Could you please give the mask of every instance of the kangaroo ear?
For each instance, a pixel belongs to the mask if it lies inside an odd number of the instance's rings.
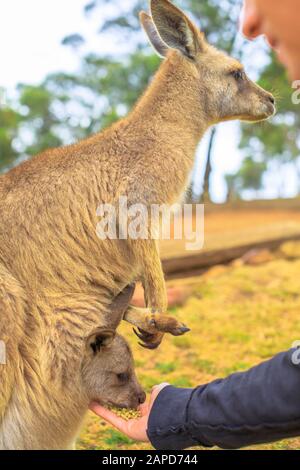
[[[181,51],[187,57],[194,59],[197,52],[200,52],[204,46],[204,40],[201,34],[196,27],[182,11],[176,7],[168,0],[151,0],[150,4],[153,21],[162,40],[170,47]]]
[[[101,349],[102,348],[106,347],[113,342],[114,337],[115,339],[116,331],[101,327],[96,329],[87,337],[86,342],[86,348],[89,353],[93,353],[95,356]]]
[[[167,44],[163,41],[159,35],[151,16],[146,13],[142,11],[139,16],[140,16],[140,21],[145,31],[152,46],[158,55],[163,58],[166,57],[169,48],[168,48]]]

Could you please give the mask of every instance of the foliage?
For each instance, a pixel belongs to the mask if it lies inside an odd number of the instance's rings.
[[[26,154],[30,155],[34,155],[45,149],[61,145],[63,141],[56,131],[55,126],[60,126],[60,121],[52,108],[53,108],[54,95],[47,89],[43,85],[39,86],[20,85],[19,88],[20,93],[19,98],[19,102],[22,108],[22,112],[23,116],[21,122],[23,131],[26,130],[31,133],[31,142],[26,147]]]
[[[268,90],[272,90],[277,98],[277,115],[266,125],[262,124],[258,124],[254,126],[243,126],[240,147],[248,155],[252,155],[252,171],[256,171],[257,175],[255,179],[255,185],[251,187],[258,190],[262,185],[261,172],[265,173],[269,169],[271,165],[275,163],[277,169],[286,164],[293,164],[300,177],[299,159],[300,159],[300,135],[299,131],[300,127],[300,114],[298,105],[293,104],[292,97],[292,89],[286,73],[284,69],[277,61],[272,53],[269,63],[262,72],[259,80],[259,84]],[[257,169],[253,170],[256,161]],[[299,190],[300,188],[300,178],[299,178]]]
[[[79,34],[77,33],[66,36],[62,41],[62,45],[67,46],[69,46],[75,49],[76,49],[83,45],[85,41],[83,37]]]
[[[15,139],[17,138],[18,134],[20,119],[20,115],[13,109],[7,104],[4,107],[0,108],[0,170],[9,167],[16,160],[18,156],[18,152],[14,144]]]
[[[228,188],[228,200],[232,200],[237,198],[241,196],[243,190],[247,190],[252,189],[256,191],[260,190],[262,187],[263,178],[265,171],[266,173],[267,166],[266,162],[262,161],[255,161],[252,157],[248,156],[243,161],[241,166],[239,170],[236,174],[229,174],[225,176]]]

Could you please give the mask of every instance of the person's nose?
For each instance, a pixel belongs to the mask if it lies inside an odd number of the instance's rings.
[[[258,11],[255,4],[255,0],[245,0],[244,2],[243,11],[242,9],[240,24],[241,22],[241,30],[245,37],[249,39],[254,39],[262,34],[261,25],[262,27],[262,21]]]

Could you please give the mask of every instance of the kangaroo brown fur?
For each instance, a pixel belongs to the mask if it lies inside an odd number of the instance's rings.
[[[22,164],[0,177],[0,338],[7,343],[7,364],[0,367],[0,448],[8,435],[17,447],[19,429],[24,430],[27,423],[32,434],[46,433],[49,448],[57,446],[57,439],[68,429],[73,430],[65,441],[70,441],[78,416],[80,397],[74,390],[80,386],[81,376],[78,372],[78,365],[82,359],[84,340],[98,325],[111,329],[110,302],[128,285],[137,280],[143,281],[148,311],[128,309],[128,317],[132,323],[139,324],[139,316],[154,314],[154,319],[167,308],[166,289],[156,240],[99,240],[96,233],[98,218],[96,212],[100,203],[116,204],[120,196],[127,196],[128,204],[143,203],[148,207],[152,204],[170,204],[176,201],[185,189],[199,141],[211,125],[230,119],[256,121],[268,118],[274,113],[274,101],[271,95],[250,81],[244,73],[241,64],[208,44],[202,34],[183,13],[167,0],[151,0],[151,16],[141,13],[141,21],[153,46],[165,59],[145,94],[127,117],[102,132],[73,145],[49,150]],[[150,347],[159,345],[164,328],[151,335]]]
[[[15,368],[8,367],[14,373],[13,377],[5,376],[6,383],[10,385],[8,392],[2,387],[2,397],[8,400],[6,408],[1,407],[0,449],[66,449],[72,447],[78,433],[85,414],[92,400],[104,405],[135,408],[144,401],[146,396],[137,380],[134,369],[134,361],[128,342],[114,331],[123,317],[134,289],[128,287],[110,305],[110,328],[106,324],[99,314],[98,325],[86,337],[82,327],[82,336],[75,338],[77,350],[72,342],[72,335],[59,326],[57,330],[56,340],[50,359],[58,369],[55,373],[53,368],[42,370],[36,356],[32,355],[33,348],[32,339],[37,339],[38,335],[28,341],[29,336],[24,337],[20,354],[16,354],[17,359],[20,355],[21,359],[17,364],[11,353],[15,354],[14,350],[10,351],[10,344],[14,344],[14,335],[9,336],[7,366],[14,360]]]

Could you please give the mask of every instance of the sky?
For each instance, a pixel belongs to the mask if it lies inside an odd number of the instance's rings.
[[[70,49],[61,45],[61,40],[69,34],[78,33],[82,34],[86,40],[86,44],[81,53],[93,50],[99,53],[120,52],[125,46],[120,40],[118,44],[107,37],[105,43],[97,32],[101,23],[101,19],[112,10],[109,4],[91,16],[85,16],[84,7],[89,0],[10,0],[0,3],[0,51],[1,63],[0,86],[13,87],[19,82],[38,83],[50,72],[65,70],[70,71],[76,70],[78,59]],[[122,6],[126,5],[131,0],[122,0]]]
[[[1,63],[0,86],[12,91],[18,83],[39,83],[48,73],[58,71],[75,71],[79,62],[78,56],[67,47],[61,45],[61,40],[66,36],[73,33],[80,33],[87,39],[82,53],[94,51],[101,55],[108,52],[119,53],[126,45],[106,36],[105,42],[97,32],[102,19],[110,10],[110,4],[90,17],[86,17],[83,10],[88,0],[9,0],[0,4],[0,16],[1,20],[0,35],[0,57]],[[213,161],[212,189],[213,199],[217,202],[223,201],[226,194],[226,186],[224,182],[224,174],[235,172],[239,167],[243,157],[238,149],[238,143],[239,137],[237,124],[228,122],[219,126]],[[204,168],[202,155],[206,155],[207,137],[200,146],[199,155],[196,166],[196,186],[200,184]],[[293,178],[291,173],[286,195],[294,195]],[[276,186],[271,184],[269,188],[263,195],[267,197],[274,197],[272,188]],[[131,0],[122,0],[122,6],[129,4]]]

